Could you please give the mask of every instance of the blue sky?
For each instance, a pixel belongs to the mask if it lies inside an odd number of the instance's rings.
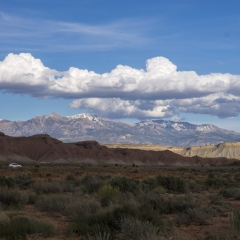
[[[19,120],[26,120],[38,115],[43,115],[56,112],[62,115],[71,115],[83,112],[93,113],[100,116],[132,122],[141,120],[157,118],[188,121],[196,124],[211,123],[224,128],[240,131],[240,16],[239,12],[240,2],[236,0],[226,2],[201,0],[177,1],[152,1],[134,0],[130,1],[90,0],[51,0],[14,0],[1,0],[0,6],[0,119]]]

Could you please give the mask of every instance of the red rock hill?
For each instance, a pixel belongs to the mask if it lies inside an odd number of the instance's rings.
[[[0,161],[11,161],[20,162],[25,161],[29,162],[33,161],[42,162],[84,162],[97,164],[104,163],[132,164],[145,165],[173,165],[196,166],[200,166],[202,165],[207,166],[212,164],[215,165],[224,165],[232,163],[235,160],[231,160],[224,158],[203,158],[195,156],[193,157],[184,157],[182,156],[167,150],[163,151],[148,151],[136,149],[112,148],[108,148],[99,144],[97,141],[87,141],[71,143],[64,143],[45,134],[36,135],[29,137],[13,137],[7,136],[0,132]]]

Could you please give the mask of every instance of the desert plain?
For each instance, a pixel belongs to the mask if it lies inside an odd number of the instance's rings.
[[[111,146],[107,147],[93,141],[88,141],[73,143],[63,143],[47,135],[38,135],[30,137],[8,137],[2,133],[0,151],[1,155],[0,170],[0,239],[47,239],[126,240],[195,239],[199,240],[222,239],[239,239],[240,233],[240,167],[237,159],[221,157],[217,158],[193,156],[188,157],[174,153],[167,149],[154,149],[149,146],[137,146],[133,147],[125,146]],[[23,166],[16,168],[10,168],[9,163],[14,160]]]

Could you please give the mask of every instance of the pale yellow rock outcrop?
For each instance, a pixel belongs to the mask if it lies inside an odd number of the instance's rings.
[[[195,146],[186,148],[172,147],[167,147],[158,145],[144,144],[135,145],[133,144],[110,144],[104,145],[110,148],[127,148],[134,149],[149,150],[158,151],[169,150],[180,155],[189,157],[196,156],[211,158],[225,157],[230,159],[234,158],[240,160],[240,142],[224,142],[226,143],[221,143],[217,145]]]

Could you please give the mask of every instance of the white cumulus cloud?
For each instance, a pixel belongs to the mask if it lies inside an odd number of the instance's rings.
[[[50,97],[74,99],[69,107],[76,108],[88,109],[97,114],[114,118],[118,117],[151,118],[175,117],[177,112],[184,112],[206,114],[214,115],[222,118],[238,116],[240,109],[240,76],[231,74],[213,73],[205,75],[199,75],[193,71],[177,71],[177,66],[168,59],[164,57],[155,57],[146,61],[146,69],[136,69],[129,66],[119,65],[111,71],[101,74],[86,70],[73,67],[63,72],[48,68],[40,60],[35,58],[29,53],[14,54],[10,53],[4,60],[0,62],[0,90],[20,94],[28,94],[34,97]]]
[[[199,98],[181,99],[177,100],[173,100],[172,103],[180,112],[192,113],[201,114],[207,114],[220,117],[221,118],[231,117],[235,117],[239,114],[240,110],[240,97],[231,94],[221,93],[214,93],[216,94],[211,94],[207,96]]]
[[[174,115],[174,109],[169,106],[166,101],[159,100],[155,101],[137,100],[124,100],[117,98],[90,98],[86,99],[78,99],[73,101],[70,105],[70,107],[75,108],[88,109],[97,114],[105,117],[114,118],[136,118],[140,119],[145,118],[163,118],[170,117]]]

